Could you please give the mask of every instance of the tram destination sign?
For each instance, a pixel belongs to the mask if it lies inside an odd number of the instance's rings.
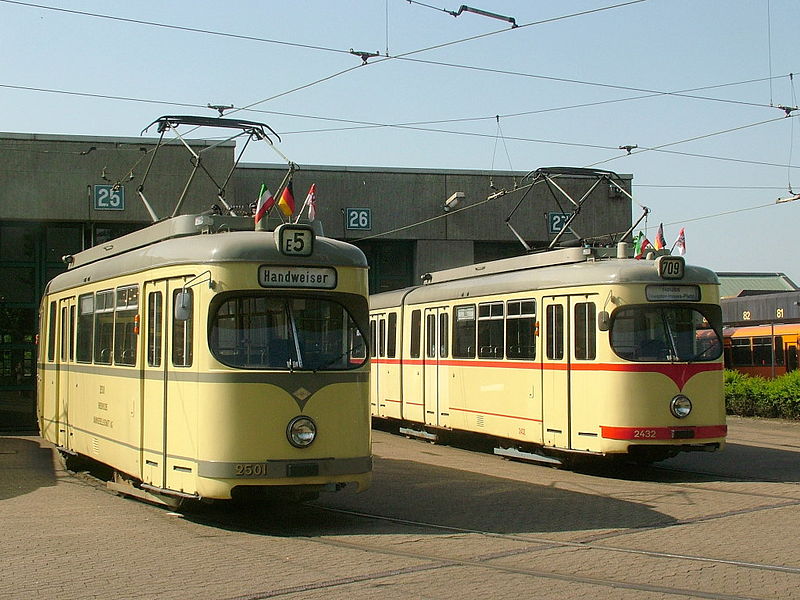
[[[329,267],[307,267],[260,265],[258,273],[258,279],[261,286],[267,288],[298,288],[331,289],[335,288],[337,284],[337,272],[335,268]]]

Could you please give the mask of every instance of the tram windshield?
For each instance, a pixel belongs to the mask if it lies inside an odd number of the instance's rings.
[[[616,312],[611,324],[610,337],[611,345],[615,353],[625,360],[648,362],[668,361],[699,362],[716,360],[721,356],[723,346],[721,336],[721,312],[718,306],[689,307],[679,306],[638,305],[623,307]]]
[[[299,298],[272,296],[241,296],[229,298],[217,306],[210,319],[210,348],[213,355],[224,364],[239,368],[281,370],[309,370],[313,371],[351,369],[361,366],[367,359],[365,339],[352,317],[344,306],[331,300],[322,298]]]

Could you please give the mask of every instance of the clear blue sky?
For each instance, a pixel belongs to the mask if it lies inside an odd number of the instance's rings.
[[[528,171],[544,166],[591,166],[633,175],[635,201],[650,208],[648,237],[663,223],[668,244],[686,227],[687,261],[721,271],[781,271],[800,283],[797,248],[800,201],[775,205],[775,199],[800,192],[800,123],[775,106],[797,107],[800,65],[797,43],[800,3],[796,0],[646,0],[641,2],[470,0],[470,6],[513,17],[519,26],[469,13],[454,17],[440,9],[457,11],[462,1],[438,0],[311,0],[157,1],[43,0],[36,4],[0,0],[0,42],[4,58],[0,67],[0,132],[135,136],[160,114],[217,114],[203,107],[210,103],[253,107],[236,116],[268,123],[282,135],[281,151],[297,164],[512,170]],[[254,152],[245,156],[248,162],[278,162],[275,154]],[[365,65],[349,49],[381,53]],[[637,144],[630,156],[618,147]]]

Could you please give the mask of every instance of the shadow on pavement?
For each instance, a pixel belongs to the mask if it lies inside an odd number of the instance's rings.
[[[185,518],[211,526],[277,536],[310,536],[366,534],[394,534],[414,532],[414,525],[393,523],[390,519],[427,523],[450,528],[501,533],[533,533],[663,526],[674,522],[673,518],[637,503],[409,461],[377,458],[373,488],[362,494],[325,494],[316,503],[289,508],[282,506],[238,506],[232,503],[207,506],[195,506],[184,512]],[[452,535],[453,531],[419,526],[417,533],[429,535]],[[329,509],[377,515],[388,519],[370,519]]]
[[[38,441],[16,437],[0,437],[0,501],[30,493],[41,487],[55,486],[56,479],[53,462],[53,450],[48,447],[41,447]]]

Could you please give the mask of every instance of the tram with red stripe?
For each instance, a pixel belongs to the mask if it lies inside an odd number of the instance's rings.
[[[627,457],[639,462],[659,461],[686,451],[714,451],[724,447],[727,432],[723,388],[723,340],[718,278],[710,269],[686,265],[683,258],[664,252],[636,261],[624,243],[615,248],[580,247],[559,249],[428,274],[421,285],[371,296],[371,399],[373,420],[396,424],[403,433],[435,440],[450,432],[469,432],[492,438],[500,455],[556,461],[582,455]]]

